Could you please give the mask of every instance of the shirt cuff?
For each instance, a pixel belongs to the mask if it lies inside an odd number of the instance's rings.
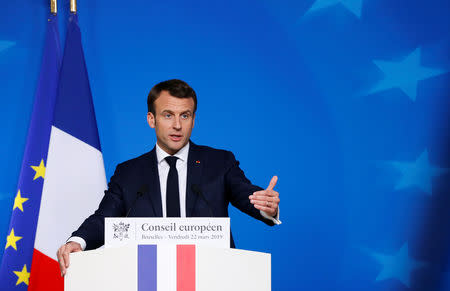
[[[83,238],[75,236],[71,237],[66,241],[66,243],[71,242],[75,242],[80,244],[81,245],[81,249],[84,251],[86,247],[86,242]]]
[[[261,215],[265,218],[271,220],[274,224],[279,225],[282,223],[279,219],[280,209],[278,206],[277,213],[276,217],[273,217],[269,215],[265,212],[261,210],[260,211]]]

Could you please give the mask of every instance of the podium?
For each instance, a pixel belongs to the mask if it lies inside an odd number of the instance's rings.
[[[105,218],[105,248],[74,253],[70,254],[70,265],[65,276],[65,291],[97,291],[101,290],[116,291],[248,291],[254,290],[263,291],[271,291],[271,254],[229,248],[230,240],[229,218]]]
[[[131,245],[114,248],[106,248],[70,254],[70,266],[65,277],[65,291],[97,291],[101,290],[116,291],[236,291],[247,291],[251,290],[266,291],[271,291],[271,254],[234,249],[224,249],[191,245]]]

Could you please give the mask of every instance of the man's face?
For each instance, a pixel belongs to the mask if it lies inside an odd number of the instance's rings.
[[[177,98],[170,95],[168,91],[162,91],[159,97],[154,101],[155,115],[149,111],[147,115],[147,120],[150,127],[155,129],[157,139],[157,143],[163,150],[172,155],[179,151],[184,146],[189,142],[190,137],[194,124],[195,117],[194,112],[194,102],[193,98]]]

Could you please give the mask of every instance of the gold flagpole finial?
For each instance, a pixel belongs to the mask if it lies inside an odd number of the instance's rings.
[[[70,12],[72,13],[76,13],[77,11],[77,4],[76,0],[70,0]]]
[[[57,13],[57,0],[50,0],[51,8],[51,13],[56,15]]]

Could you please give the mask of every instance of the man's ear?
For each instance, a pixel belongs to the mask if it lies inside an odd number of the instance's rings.
[[[193,127],[194,129],[195,122],[195,118],[196,116],[194,112],[193,117],[192,129]]]
[[[149,125],[151,128],[155,128],[155,124],[156,122],[154,114],[150,112],[148,112],[147,115],[147,121]]]

